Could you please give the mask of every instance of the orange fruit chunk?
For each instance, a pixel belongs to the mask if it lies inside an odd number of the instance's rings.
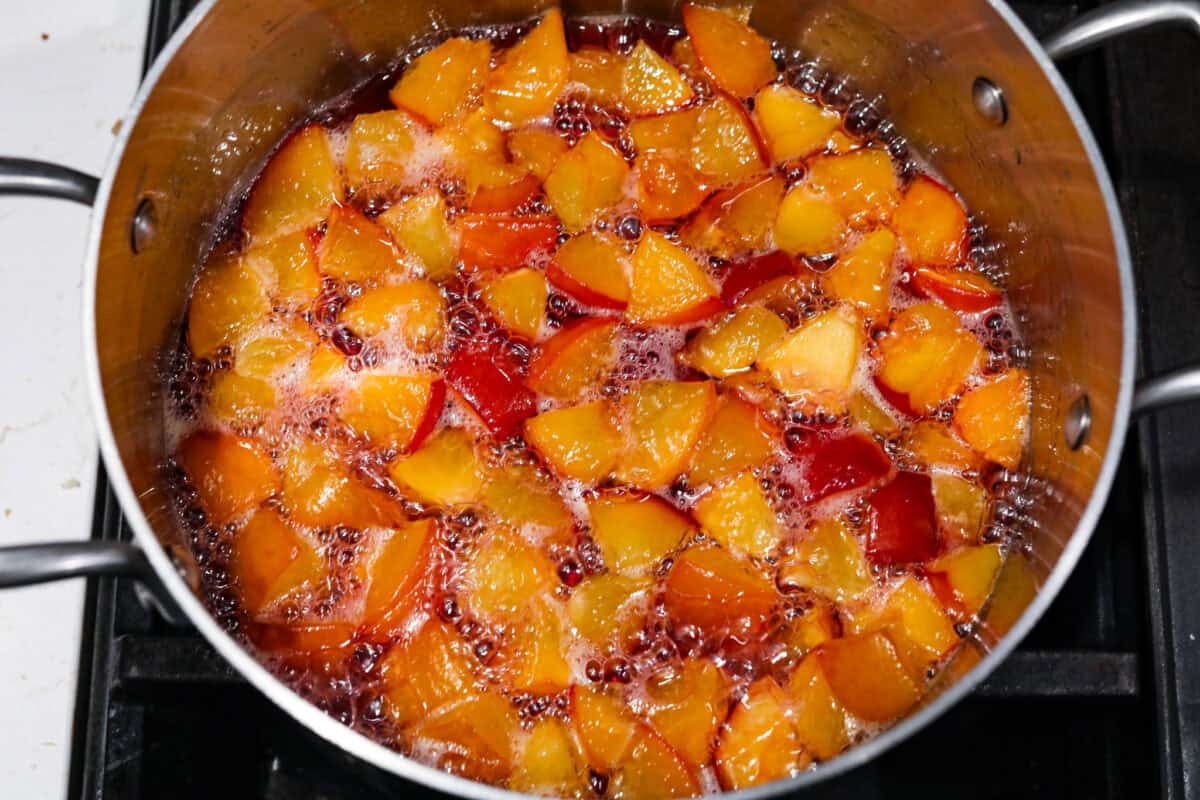
[[[428,717],[420,720],[413,730],[413,738],[439,755],[435,763],[440,768],[474,780],[495,783],[501,782],[512,773],[514,741],[521,731],[516,711],[507,699],[493,691],[485,691],[437,709]]]
[[[485,84],[485,107],[493,118],[512,125],[523,124],[550,113],[566,82],[569,72],[569,61],[561,12],[551,7],[532,30],[503,55],[501,63],[494,69]]]
[[[508,132],[507,147],[513,163],[521,170],[534,175],[539,180],[544,182],[558,160],[569,148],[565,140],[550,128],[530,127]]]
[[[363,436],[375,447],[407,452],[419,446],[424,438],[431,432],[441,414],[445,399],[445,384],[441,378],[429,375],[419,376],[400,376],[373,374],[364,376],[345,400],[340,415],[356,434]]]
[[[539,474],[536,466],[525,464],[507,464],[491,473],[480,502],[499,518],[528,537],[545,541],[548,537],[552,540],[571,539],[574,519],[560,497],[556,483]]]
[[[915,684],[923,686],[930,665],[948,653],[960,641],[940,602],[925,586],[910,575],[903,579],[889,595],[878,620],[889,637]]]
[[[586,231],[573,237],[560,246],[546,270],[548,280],[583,303],[604,308],[624,309],[629,299],[630,259],[620,241],[610,234],[594,231]]]
[[[443,339],[446,303],[437,287],[427,280],[415,279],[403,283],[366,289],[352,299],[341,315],[341,321],[357,334],[367,337],[396,332],[403,345],[417,352],[425,352],[437,345]]]
[[[671,665],[650,676],[646,683],[647,716],[655,729],[693,768],[703,768],[711,759],[715,735],[726,714],[726,684],[721,672],[709,661],[696,658],[686,658],[680,663]]]
[[[432,124],[441,124],[477,101],[490,66],[491,46],[487,40],[453,37],[423,54],[407,67],[389,95],[394,104],[415,114]]]
[[[412,609],[421,602],[419,586],[429,578],[428,569],[436,545],[437,523],[434,519],[423,519],[400,526],[392,530],[375,555],[367,571],[367,590],[363,608],[363,621],[376,627],[387,622],[401,623]]]
[[[509,183],[522,177],[524,173],[516,165],[508,163],[504,131],[494,123],[485,109],[478,109],[451,120],[434,134],[435,144],[442,148],[447,160],[444,166],[448,173],[461,179],[469,196],[473,195],[480,186],[494,186]]]
[[[805,749],[822,761],[832,758],[850,746],[846,712],[834,695],[831,687],[824,673],[819,656],[815,652],[805,657],[790,676],[786,689],[793,708],[793,721],[798,739]]]
[[[560,476],[586,483],[595,483],[609,474],[616,466],[622,442],[619,432],[613,425],[611,407],[604,401],[596,401],[572,407],[547,411],[526,421],[525,434],[530,443],[546,461]]]
[[[378,217],[379,222],[406,254],[415,258],[425,276],[433,280],[441,280],[453,275],[458,248],[456,240],[446,217],[446,204],[437,188],[431,187],[423,192],[404,199],[389,208]]]
[[[703,530],[724,546],[735,552],[763,558],[780,542],[781,529],[774,510],[771,506],[759,481],[751,471],[744,471],[734,478],[712,488],[696,502],[693,513]]]
[[[618,494],[605,494],[588,501],[592,537],[600,547],[607,567],[618,574],[636,576],[650,573],[671,552],[680,546],[684,539],[696,529],[688,517],[657,497],[650,495]]]
[[[264,242],[256,242],[246,252],[245,261],[253,266],[261,275],[270,276],[270,282],[273,286],[272,294],[281,304],[292,307],[306,307],[321,291],[321,281],[317,266],[315,249],[312,240],[307,231],[302,230],[280,236]]]
[[[856,304],[868,317],[881,318],[888,312],[891,284],[891,275],[896,243],[895,237],[887,228],[881,228],[866,235],[844,255],[837,262],[824,276],[824,286],[833,297]]]
[[[713,282],[692,255],[657,232],[646,231],[633,254],[630,297],[625,316],[632,324],[677,324],[695,321],[710,315],[720,308],[719,292]]]
[[[983,462],[943,423],[933,420],[920,420],[913,424],[905,433],[902,439],[902,447],[926,465],[947,468],[959,472],[979,469]]]
[[[954,595],[954,599],[967,615],[977,615],[991,594],[1004,561],[1000,544],[993,544],[963,547],[937,559],[928,566],[930,573],[944,575]]]
[[[905,192],[892,221],[892,227],[912,262],[919,266],[956,266],[964,261],[969,240],[967,214],[962,204],[953,192],[932,178],[923,175],[915,178]]]
[[[276,395],[271,383],[261,378],[245,376],[233,371],[220,371],[213,377],[207,402],[210,415],[240,432],[250,432],[263,423],[276,406]]]
[[[954,313],[934,303],[926,302],[909,306],[897,315],[879,345],[880,362],[877,377],[890,390],[906,396],[913,409],[922,413],[932,412],[940,404],[955,395],[983,359],[983,349],[974,335],[962,327]]]
[[[251,617],[258,617],[268,608],[285,597],[299,591],[304,585],[317,585],[324,577],[323,563],[319,555],[309,543],[302,537],[273,509],[259,509],[237,532],[234,539],[231,566],[239,597]]]
[[[198,358],[212,358],[220,347],[231,344],[269,314],[271,309],[267,286],[262,276],[247,259],[221,256],[210,261],[204,268],[192,292],[188,312],[188,339],[193,355]]]
[[[649,577],[635,578],[610,572],[588,577],[574,589],[567,605],[568,617],[579,634],[592,643],[602,647],[618,636],[624,637],[633,634],[641,624],[647,609],[651,581]]]
[[[776,432],[755,406],[732,394],[720,396],[717,408],[695,451],[687,472],[689,483],[694,486],[700,486],[746,469],[761,466],[774,453]]]
[[[787,324],[776,314],[760,306],[750,306],[739,310],[727,317],[702,329],[679,354],[680,360],[692,368],[714,377],[721,378],[749,369],[763,352],[787,333]]]
[[[529,268],[524,268],[494,276],[485,281],[482,294],[484,302],[504,328],[529,340],[535,339],[540,331],[544,322],[548,291],[544,274],[540,271]]]
[[[723,789],[736,790],[787,777],[805,767],[809,760],[801,747],[787,714],[787,702],[782,690],[771,678],[765,677],[753,683],[735,706],[721,732],[714,759],[718,778]]]
[[[243,216],[243,226],[251,242],[262,240],[314,226],[326,217],[331,204],[341,202],[343,195],[341,178],[324,129],[316,124],[306,126],[288,138],[270,159],[251,190]]]
[[[722,10],[689,3],[683,9],[684,23],[698,61],[721,89],[738,98],[749,98],[761,87],[775,80],[778,73],[771,51],[770,43],[743,21]]]
[[[845,524],[837,519],[824,519],[812,525],[795,547],[792,554],[782,565],[779,575],[780,585],[809,589],[840,603],[856,600],[875,585],[860,543]]]
[[[544,185],[547,200],[568,231],[575,232],[589,226],[606,211],[621,201],[624,196],[624,187],[629,168],[622,156],[595,131],[591,131],[579,140],[573,148],[559,158],[545,180]]]
[[[255,440],[213,431],[200,431],[190,435],[180,444],[175,456],[178,464],[187,474],[198,494],[201,503],[212,522],[219,525],[240,514],[257,506],[280,489],[280,478],[266,450]]]
[[[436,619],[430,619],[408,641],[389,650],[380,665],[380,670],[388,714],[397,726],[403,728],[423,718],[435,709],[469,697],[476,689],[475,663],[465,642],[461,640],[453,629]]]
[[[656,116],[636,118],[629,123],[627,130],[640,154],[653,153],[686,158],[690,156],[690,151],[700,113],[700,106],[681,110]]]
[[[617,356],[617,322],[598,318],[584,318],[564,328],[540,346],[531,362],[526,383],[534,391],[562,400],[572,400],[600,382],[604,375],[614,366]]]
[[[757,251],[767,248],[776,216],[784,195],[785,183],[779,175],[768,175],[716,193],[705,201],[701,209],[680,231],[681,239],[690,246],[709,251],[718,256],[729,258],[748,251]]]
[[[538,596],[551,590],[555,582],[553,565],[540,551],[515,534],[502,528],[495,530],[474,552],[466,566],[462,578],[462,590],[470,609],[483,618],[498,623],[512,619],[514,615],[530,606]]]
[[[419,120],[407,111],[396,109],[357,115],[351,125],[347,139],[344,167],[348,184],[360,191],[369,191],[374,194],[387,195],[399,189],[416,188],[437,166],[437,153],[428,132]]]
[[[917,702],[920,692],[907,673],[888,637],[882,631],[831,640],[817,650],[819,661],[836,699],[847,711],[865,721],[883,723],[890,722],[905,713]]]
[[[932,479],[932,488],[940,530],[949,536],[949,541],[970,544],[977,541],[986,521],[990,505],[990,495],[985,487],[957,476],[945,474],[933,474]]]
[[[966,442],[980,454],[1006,468],[1013,469],[1019,465],[1024,448],[1030,408],[1028,374],[1022,369],[1009,369],[1004,374],[970,390],[962,396],[954,413],[953,425]]]
[[[577,87],[581,87],[586,98],[600,105],[615,106],[620,102],[622,94],[622,85],[627,56],[602,48],[588,46],[571,53],[569,57],[570,62],[569,81]]]
[[[826,197],[814,191],[807,185],[802,184],[794,187],[785,195],[778,209],[774,225],[774,238],[776,246],[789,254],[817,256],[835,252],[839,247],[845,232],[846,219],[833,202]]]
[[[318,442],[309,440],[297,444],[287,453],[283,471],[282,499],[290,516],[303,524],[317,527],[348,526],[353,528],[388,527],[399,521],[401,516],[390,497],[382,492],[368,487],[352,474],[346,463]]]
[[[777,388],[789,396],[803,396],[835,408],[844,408],[860,355],[865,345],[865,334],[857,313],[849,306],[842,304],[806,321],[758,358],[758,366],[770,375]]]
[[[692,547],[676,557],[665,582],[664,593],[667,611],[677,623],[695,625],[709,635],[717,635],[728,629],[746,628],[756,631],[766,624],[778,598],[778,593],[770,582],[722,549],[715,547]]]
[[[484,487],[484,468],[476,453],[473,439],[466,431],[455,428],[445,428],[427,440],[423,446],[410,456],[393,462],[388,473],[398,484],[411,490],[423,501],[448,506],[474,502],[480,497]]]
[[[571,671],[564,654],[566,643],[558,610],[544,600],[537,600],[516,618],[516,624],[512,626],[509,640],[505,643],[503,668],[510,686],[519,691],[543,694],[552,694],[565,690],[570,685]]]
[[[349,206],[336,206],[332,209],[326,232],[318,251],[320,269],[325,274],[344,281],[363,283],[379,279],[392,274],[404,274],[406,269],[386,232],[375,223]]]
[[[650,490],[669,484],[686,466],[716,407],[716,395],[712,382],[645,381],[639,384],[622,398],[618,419],[625,441],[623,456],[616,468],[617,479]]]
[[[657,115],[677,108],[689,102],[694,96],[693,90],[676,68],[643,41],[639,41],[626,59],[621,78],[621,102],[630,115],[637,116]]]
[[[820,105],[792,87],[782,84],[775,84],[763,87],[755,96],[754,117],[763,134],[767,148],[774,162],[779,163],[805,157],[824,150],[834,132],[840,128],[841,120],[837,113]]]
[[[559,719],[548,717],[539,720],[534,724],[517,758],[514,770],[508,786],[513,791],[564,798],[580,798],[590,796],[587,766],[583,762],[578,745],[570,729]]]
[[[663,222],[686,216],[702,205],[708,193],[704,180],[689,163],[679,157],[648,152],[639,154],[635,159],[637,204],[645,220],[650,223]]]
[[[610,778],[609,796],[616,798],[679,798],[696,796],[700,791],[700,786],[694,774],[682,757],[659,736],[646,726],[640,726],[627,758]]]
[[[850,418],[864,426],[869,431],[885,438],[889,438],[899,431],[899,425],[890,412],[886,411],[877,401],[864,391],[858,391],[852,395],[848,407]]]
[[[691,145],[691,163],[711,185],[720,186],[743,180],[763,170],[767,167],[757,134],[743,105],[726,95],[720,94],[700,109],[696,119],[696,126]]]
[[[898,179],[890,157],[886,152],[876,149],[863,149],[840,155],[819,156],[810,162],[806,183],[827,196],[843,216],[856,226],[868,227],[873,224],[888,222],[899,202]]]
[[[589,760],[593,766],[603,770],[612,770],[620,766],[632,749],[640,725],[619,697],[596,688],[576,684],[571,691],[571,718]]]

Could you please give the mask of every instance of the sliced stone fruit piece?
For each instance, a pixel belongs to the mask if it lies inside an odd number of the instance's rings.
[[[210,520],[219,525],[238,515],[255,507],[279,491],[281,484],[279,474],[265,448],[255,440],[215,431],[200,431],[190,435],[180,444],[175,456],[177,463],[187,474]]]
[[[565,327],[538,348],[530,364],[527,385],[535,391],[559,400],[570,401],[578,398],[586,391],[599,385],[615,364],[617,357],[618,322],[601,318],[584,318]]]
[[[978,614],[991,594],[1004,560],[1000,544],[992,544],[963,547],[937,559],[929,565],[930,573],[944,577],[952,593],[954,602],[968,615]]]
[[[824,286],[832,296],[857,305],[868,317],[877,318],[883,317],[888,312],[891,286],[891,275],[896,243],[895,236],[885,227],[867,234],[844,255],[838,261],[823,277]]]
[[[235,534],[230,565],[238,594],[247,612],[252,618],[260,616],[266,609],[305,586],[319,584],[325,577],[322,560],[314,548],[301,536],[275,510],[264,508],[255,512]]]
[[[398,284],[367,289],[351,300],[341,315],[341,321],[355,333],[364,337],[393,333],[398,333],[401,344],[416,352],[427,352],[440,343],[444,335],[446,303],[436,286],[428,280],[416,279]]]
[[[719,94],[701,109],[696,118],[696,125],[691,148],[691,163],[711,186],[722,186],[745,180],[767,168],[764,152],[755,129],[743,104],[724,94]]]
[[[188,312],[188,342],[193,355],[198,358],[212,359],[219,348],[232,344],[241,336],[267,317],[271,310],[267,286],[260,272],[248,260],[229,256],[216,256],[206,264],[192,292]]]
[[[351,125],[347,139],[344,166],[348,184],[358,192],[372,195],[387,196],[397,191],[417,188],[438,166],[430,134],[421,121],[407,111],[397,109],[357,115]]]
[[[490,67],[491,43],[485,39],[469,39],[454,36],[423,54],[406,67],[400,79],[388,95],[396,106],[404,108],[434,125],[439,125],[477,102]]]
[[[656,232],[649,231],[644,234],[633,255],[630,297],[625,316],[631,323],[639,325],[662,324],[679,324],[700,320],[716,312],[720,307],[719,293],[709,276],[688,252]]]
[[[774,226],[774,241],[776,246],[787,253],[797,256],[823,256],[836,252],[840,247],[846,231],[847,221],[844,215],[832,201],[805,184],[799,184],[790,189],[781,202],[776,215]]]
[[[754,118],[763,133],[767,148],[774,162],[781,163],[811,155],[824,150],[834,132],[840,128],[841,118],[835,111],[825,108],[799,91],[784,84],[771,84],[758,91],[754,104]]]
[[[667,611],[678,624],[694,625],[706,634],[716,636],[730,630],[758,631],[765,625],[778,599],[778,593],[770,582],[722,549],[715,547],[692,547],[677,556],[665,582],[664,594]]]
[[[1030,410],[1028,373],[1020,369],[1010,369],[1001,375],[966,392],[960,400],[955,410],[953,420],[956,429],[966,442],[984,457],[1009,469],[1014,469],[1019,465],[1024,448]]]
[[[726,715],[726,681],[721,672],[709,661],[697,658],[684,658],[681,663],[669,665],[649,677],[646,683],[647,717],[654,728],[693,768],[700,769],[710,762],[718,729]]]
[[[714,759],[717,775],[722,787],[728,790],[738,790],[790,776],[806,766],[810,760],[802,749],[787,713],[787,700],[778,684],[769,676],[754,682],[735,705],[721,732]]]
[[[848,400],[850,387],[866,338],[861,321],[852,307],[840,305],[806,321],[778,342],[758,359],[758,366],[770,375],[777,388],[789,396],[805,398],[818,405],[833,409],[844,409]]]
[[[721,378],[749,369],[763,352],[787,333],[787,325],[778,315],[760,306],[751,306],[742,309],[700,331],[686,346],[679,357],[687,366],[714,377]]]
[[[445,382],[440,378],[428,375],[420,376],[402,376],[373,374],[364,376],[346,398],[341,409],[340,416],[358,435],[363,436],[375,447],[410,452],[419,447],[436,425],[445,403]]]
[[[580,635],[596,646],[602,647],[631,635],[639,628],[649,605],[650,577],[630,577],[612,572],[587,577],[573,591],[567,605],[568,617]]]
[[[700,486],[747,469],[761,466],[770,458],[774,451],[777,432],[755,406],[733,394],[725,394],[720,397],[717,408],[695,451],[687,472],[689,485]]]
[[[912,409],[920,413],[929,413],[956,394],[983,360],[983,348],[973,334],[964,329],[954,313],[934,303],[924,302],[907,307],[897,315],[879,344],[878,381],[885,387],[905,398]]]
[[[779,574],[780,586],[812,590],[838,603],[852,602],[859,599],[875,585],[862,548],[854,535],[844,522],[834,517],[815,522],[796,545],[791,555],[784,561]]]
[[[548,202],[569,232],[577,232],[589,226],[604,213],[618,204],[624,198],[624,186],[630,169],[621,154],[596,131],[591,131],[581,138],[572,149],[560,157],[546,178],[544,186]]]
[[[587,766],[580,752],[579,745],[573,732],[565,723],[555,717],[544,717],[534,724],[520,751],[508,787],[513,791],[564,798],[582,798],[591,796]]]
[[[365,283],[393,275],[404,275],[407,270],[389,236],[381,227],[353,208],[339,205],[331,210],[327,228],[318,250],[318,263],[321,271],[328,276],[348,282]]]
[[[694,96],[693,90],[676,68],[643,41],[639,41],[625,61],[621,82],[621,103],[632,116],[657,115],[677,108],[689,102]]]
[[[478,270],[512,270],[538,263],[552,252],[557,241],[558,223],[554,217],[547,215],[480,214],[467,212],[458,220],[459,242],[459,257],[466,268]]]
[[[431,565],[437,536],[437,521],[432,519],[424,519],[402,525],[390,531],[374,557],[367,572],[367,590],[363,608],[363,622],[377,629],[403,623],[414,608],[420,604],[423,598],[422,584],[429,582]]]
[[[346,462],[317,441],[305,440],[292,446],[285,458],[283,474],[282,500],[290,516],[303,524],[319,527],[347,526],[353,528],[390,527],[402,521],[403,516],[393,500],[383,492],[369,487],[351,472]]]
[[[625,440],[623,455],[617,466],[616,475],[623,482],[651,490],[668,485],[687,466],[696,445],[716,409],[716,395],[712,382],[646,381],[636,385],[620,400],[619,424]]]
[[[448,385],[469,407],[493,436],[504,438],[516,432],[526,418],[533,416],[536,410],[534,393],[526,384],[520,373],[520,366],[509,352],[491,338],[478,337],[461,345],[452,355],[445,371],[445,378]]]
[[[781,528],[774,510],[771,506],[760,482],[751,471],[744,471],[734,478],[712,488],[696,502],[693,513],[703,530],[721,544],[734,552],[764,558],[780,543]]]
[[[484,99],[485,107],[494,118],[511,125],[519,125],[549,114],[566,84],[570,67],[561,11],[552,7],[531,31],[515,45],[503,54],[501,62],[491,73],[486,82]]]
[[[885,723],[890,722],[907,712],[918,700],[920,691],[909,676],[888,637],[882,631],[830,640],[816,651],[821,666],[837,701],[854,716],[869,722]]]
[[[380,673],[384,688],[385,708],[393,723],[403,731],[438,708],[466,699],[476,692],[476,660],[471,656],[468,646],[451,627],[437,619],[429,619],[406,641],[391,648],[381,662]]]
[[[698,61],[721,89],[738,98],[749,98],[761,87],[775,80],[778,73],[771,51],[770,43],[743,21],[724,10],[690,3],[683,7],[683,20]]]
[[[544,182],[558,160],[569,148],[567,142],[553,130],[547,127],[529,127],[510,131],[507,137],[507,148],[511,157],[513,164],[523,171],[533,175],[540,181]]]
[[[963,263],[969,242],[967,214],[962,204],[952,191],[930,177],[921,175],[911,182],[894,214],[891,224],[910,259],[917,266],[951,267]]]
[[[560,246],[546,270],[546,278],[556,286],[570,294],[582,303],[603,308],[624,309],[629,299],[630,259],[620,241],[609,233],[586,231],[572,238]]]
[[[871,511],[870,533],[866,549],[870,562],[881,565],[922,562],[937,556],[940,546],[931,479],[925,474],[902,471],[868,498],[868,505]]]
[[[591,535],[600,547],[607,567],[618,574],[636,576],[645,575],[654,571],[663,558],[681,545],[687,536],[695,530],[695,525],[687,516],[656,496],[619,493],[601,495],[587,502],[591,525]]]
[[[448,221],[446,204],[436,187],[431,187],[422,192],[401,200],[382,213],[377,219],[404,252],[417,260],[425,276],[437,282],[453,275],[458,251],[456,236]]]
[[[850,742],[846,712],[835,696],[823,669],[819,654],[813,653],[805,657],[790,676],[786,689],[793,709],[793,722],[798,739],[805,749],[821,760],[831,759],[847,748]]]
[[[753,179],[743,184],[718,192],[706,200],[700,210],[683,228],[680,234],[683,241],[693,247],[711,252],[719,257],[730,258],[742,253],[764,250],[769,246],[774,222],[785,191],[784,179],[776,174]]]
[[[604,48],[585,46],[570,54],[570,68],[569,77],[570,83],[582,88],[585,97],[595,103],[606,106],[616,106],[621,100],[623,88],[623,80],[628,56]]]
[[[526,421],[525,434],[530,443],[559,476],[587,483],[597,483],[613,471],[619,458],[622,442],[619,432],[612,423],[612,409],[606,401],[595,401],[572,407],[548,411]]]
[[[477,781],[496,783],[504,781],[513,771],[514,743],[521,731],[517,712],[508,699],[493,691],[485,691],[437,709],[413,727],[412,734],[422,748],[436,752],[435,763],[438,767]]]
[[[810,160],[806,183],[829,198],[842,215],[857,227],[868,227],[889,221],[900,200],[898,178],[890,156],[884,150],[865,148],[841,155],[824,155]]]
[[[251,190],[243,216],[243,226],[251,242],[263,241],[291,232],[310,228],[326,218],[331,205],[342,200],[342,181],[324,128],[314,124],[305,127],[288,138],[271,158]]]
[[[632,749],[640,725],[620,697],[598,688],[576,684],[571,691],[571,719],[590,763],[597,769],[609,771],[616,769],[624,762]]]
[[[640,725],[637,731],[627,757],[610,778],[609,795],[616,798],[680,798],[696,796],[700,791],[700,785],[695,775],[682,757],[648,726]]]
[[[538,270],[523,268],[505,274],[493,276],[483,284],[483,300],[503,326],[510,331],[528,340],[535,340],[544,322],[548,291],[544,274]]]
[[[410,456],[399,459],[390,465],[389,474],[400,486],[414,492],[422,501],[447,506],[471,503],[479,499],[484,488],[485,470],[476,452],[473,438],[466,431],[455,428],[445,428],[434,435],[420,448]]]

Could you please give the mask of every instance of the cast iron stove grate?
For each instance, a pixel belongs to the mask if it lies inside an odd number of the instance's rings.
[[[1110,501],[1082,562],[1044,619],[1013,657],[975,693],[924,731],[866,766],[805,795],[813,798],[926,796],[1065,798],[1167,797],[1171,800],[1200,800],[1200,646],[1200,603],[1189,594],[1200,568],[1200,540],[1189,536],[1188,521],[1200,518],[1200,497],[1192,480],[1200,435],[1187,409],[1143,422],[1131,436]],[[288,717],[247,686],[196,633],[171,628],[144,608],[127,580],[99,580],[87,594],[69,798],[84,800],[220,798],[367,800],[389,796],[361,783]],[[1200,282],[1191,270],[1200,245],[1200,207],[1200,160],[1190,138],[1200,126],[1200,46],[1184,32],[1140,36],[1069,64],[1064,70],[1108,156],[1130,231],[1139,285],[1143,361],[1158,370],[1200,360],[1200,341],[1192,333],[1193,309],[1200,307]],[[147,66],[196,0],[153,0],[146,54]],[[1047,33],[1086,7],[1053,2],[1018,4],[1018,11],[1036,33]],[[98,539],[130,537],[101,471],[93,534]],[[415,785],[405,796],[437,796]]]

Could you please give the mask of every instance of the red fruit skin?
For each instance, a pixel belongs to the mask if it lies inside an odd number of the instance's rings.
[[[597,292],[574,279],[552,261],[547,265],[546,276],[550,283],[568,294],[582,304],[593,307],[605,309],[622,310],[626,309],[627,303]]]
[[[662,325],[682,325],[701,321],[722,311],[726,307],[719,297],[712,297],[702,302],[677,313],[659,319],[653,324]]]
[[[445,404],[446,394],[445,380],[439,379],[431,383],[429,399],[424,416],[414,432],[412,439],[406,448],[404,452],[413,452],[419,448],[433,431],[442,413]]]
[[[910,283],[915,293],[924,297],[938,300],[950,308],[965,313],[973,313],[989,310],[999,306],[1002,298],[1000,291],[982,291],[963,287],[938,278],[939,271],[931,269],[918,269],[911,274]]]
[[[888,403],[896,410],[910,418],[914,418],[920,416],[911,405],[907,394],[901,393],[894,390],[887,386],[878,376],[873,376],[873,382],[883,399]]]
[[[793,257],[782,251],[777,250],[760,255],[750,257],[732,262],[726,270],[726,277],[721,288],[721,299],[727,305],[732,306],[748,293],[771,280],[784,276],[798,274],[797,265]]]
[[[459,221],[460,237],[459,253],[464,265],[470,269],[507,271],[525,266],[531,261],[552,251],[557,241],[558,225],[554,218],[546,216],[533,216],[525,217],[467,213]]]
[[[927,474],[900,471],[893,480],[876,491],[868,500],[871,511],[871,527],[866,549],[867,558],[877,565],[886,565],[923,562],[936,556],[940,548],[931,478]]]
[[[453,354],[445,374],[449,386],[469,405],[492,434],[499,437],[507,437],[516,431],[524,420],[536,413],[535,394],[525,384],[513,359],[499,346],[483,338],[466,342]]]
[[[494,187],[482,187],[476,191],[467,210],[474,214],[504,214],[514,212],[534,199],[541,193],[541,185],[536,176],[529,175],[522,179],[510,184]]]
[[[811,435],[792,451],[804,462],[804,476],[807,485],[800,498],[805,502],[813,503],[835,494],[869,485],[887,476],[893,467],[890,459],[871,438],[863,434],[853,433],[834,437]]]

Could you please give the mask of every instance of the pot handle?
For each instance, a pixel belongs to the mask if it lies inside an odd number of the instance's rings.
[[[1140,0],[1119,0],[1081,15],[1042,41],[1043,49],[1052,60],[1058,61],[1089,50],[1121,36],[1146,29],[1169,26],[1188,28],[1200,36],[1200,0],[1157,0],[1151,3]],[[1137,415],[1188,402],[1200,400],[1200,366],[1191,366],[1140,381],[1135,389],[1131,411]]]
[[[18,195],[52,197],[70,200],[89,206],[94,203],[99,181],[95,177],[68,167],[41,161],[4,157],[0,157],[0,195]]]

